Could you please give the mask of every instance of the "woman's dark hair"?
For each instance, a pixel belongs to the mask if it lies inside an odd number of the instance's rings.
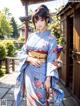
[[[48,6],[42,5],[37,9],[36,9],[32,17],[32,21],[35,26],[35,22],[38,21],[39,17],[45,20],[47,19],[48,20],[48,24],[50,19],[49,9],[46,7]]]
[[[39,7],[43,7],[46,11],[47,12],[49,13],[49,9],[46,7],[48,6],[42,5]]]

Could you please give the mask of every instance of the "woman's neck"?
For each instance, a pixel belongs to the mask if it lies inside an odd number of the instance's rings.
[[[45,28],[41,30],[37,30],[37,32],[45,32],[49,29]]]

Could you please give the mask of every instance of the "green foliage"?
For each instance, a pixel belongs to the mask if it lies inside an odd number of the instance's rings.
[[[0,77],[4,75],[5,73],[5,69],[2,67],[3,65],[2,61],[4,60],[6,56],[14,56],[15,50],[14,45],[14,41],[10,40],[0,40]]]
[[[58,44],[62,46],[66,43],[65,42],[63,36],[60,36],[58,39]]]
[[[0,68],[0,77],[4,75],[3,69],[2,71]]]
[[[7,20],[5,15],[4,14],[0,12],[0,37],[4,37],[6,34],[6,36],[10,36],[12,34],[13,30],[12,26],[11,26],[9,21]]]
[[[6,49],[4,44],[2,44],[4,43],[0,41],[0,76],[3,76],[4,74],[4,72],[1,67],[2,67],[2,61],[6,56]]]
[[[3,11],[7,19],[11,18],[9,17],[13,15],[11,14],[9,8],[5,7],[4,7]]]
[[[6,72],[6,70],[3,64],[2,60],[0,60],[0,77],[2,77]]]
[[[0,60],[4,59],[6,56],[6,49],[4,43],[0,41]]]
[[[61,24],[60,21],[60,17],[59,17],[55,15],[53,16],[52,17],[52,22],[49,26],[49,28],[54,36],[56,36],[58,44],[60,45],[64,45],[64,39],[62,35],[62,31],[60,25]]]
[[[0,76],[4,76],[2,75],[4,74],[1,68],[2,66],[2,61],[6,56],[6,50],[5,46],[1,41],[0,43]]]
[[[23,36],[19,36],[18,41],[18,43],[24,43],[25,39],[26,38],[22,35]]]
[[[1,77],[5,74],[5,70],[1,68],[0,69],[0,77]]]
[[[61,25],[61,21],[60,17],[56,15],[60,10],[62,10],[63,7],[64,9],[64,5],[63,5],[57,9],[56,10],[55,14],[53,14],[52,18],[52,22],[49,26],[49,29],[51,29],[53,35],[55,35],[57,39],[58,44],[60,45],[64,45],[65,43],[64,37],[62,33]]]
[[[60,21],[60,17],[58,17],[55,15],[53,15],[52,18],[52,22],[49,26],[49,29],[53,30],[51,31],[54,32],[55,35],[56,33],[56,37],[58,34],[58,37],[60,33],[61,34]]]
[[[23,36],[19,36],[17,44],[18,44],[18,49],[22,49],[21,48],[23,45],[25,41],[25,37],[22,35]]]
[[[12,24],[13,30],[12,37],[14,38],[18,38],[19,35],[17,25],[14,18],[12,16],[11,22],[11,26]]]
[[[5,45],[7,52],[7,56],[14,56],[15,52],[15,50],[14,41],[10,40],[4,40],[3,42]]]

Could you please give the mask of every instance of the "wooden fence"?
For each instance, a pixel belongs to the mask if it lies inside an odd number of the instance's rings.
[[[11,71],[15,71],[16,60],[18,60],[14,57],[6,57],[5,59],[5,63],[6,73],[10,73]]]

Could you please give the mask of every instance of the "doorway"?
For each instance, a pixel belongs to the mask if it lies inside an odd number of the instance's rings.
[[[73,61],[72,57],[73,45],[73,17],[72,16],[70,17],[71,16],[67,17],[67,83],[66,84],[69,89],[72,90],[73,78]]]

